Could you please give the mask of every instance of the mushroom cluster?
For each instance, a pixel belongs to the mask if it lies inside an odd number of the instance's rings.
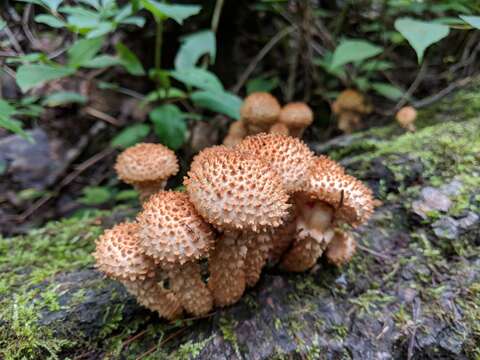
[[[347,174],[339,164],[325,156],[316,156],[299,138],[278,134],[260,133],[246,138],[233,147],[215,146],[205,149],[195,156],[184,180],[185,192],[163,190],[162,186],[153,192],[149,190],[142,209],[135,221],[122,223],[106,231],[98,240],[94,255],[98,268],[108,276],[123,283],[128,291],[136,297],[139,303],[168,319],[178,318],[183,312],[197,316],[205,315],[216,306],[221,307],[233,304],[241,298],[246,288],[254,286],[259,280],[262,270],[268,263],[277,264],[285,271],[300,272],[310,269],[323,254],[331,264],[340,266],[350,260],[354,253],[356,241],[348,229],[365,223],[373,212],[373,199],[371,191],[357,179]],[[176,173],[171,161],[160,160],[154,157],[166,155],[161,150],[162,145],[141,144],[127,150],[119,156],[116,168],[121,178],[138,179],[160,182],[146,175],[145,168],[155,173]],[[149,148],[144,159],[133,155],[137,150]],[[135,186],[142,182],[136,179]]]
[[[240,111],[241,119],[232,123],[223,142],[225,146],[232,147],[240,143],[246,137],[264,132],[282,135],[288,135],[300,138],[307,127],[312,124],[314,117],[311,108],[306,104],[302,102],[293,102],[281,107],[277,99],[268,93],[260,92],[256,92],[249,95],[244,101]]]

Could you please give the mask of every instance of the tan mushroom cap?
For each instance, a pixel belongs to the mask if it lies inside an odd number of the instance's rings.
[[[279,177],[266,163],[259,159],[255,155],[233,150],[223,147],[203,151],[194,158],[188,176],[184,182],[190,199],[199,213],[210,223],[222,230],[259,231],[263,229],[280,225],[289,207],[287,203],[288,196]]]
[[[336,229],[333,238],[327,248],[325,254],[329,262],[337,266],[340,266],[348,262],[352,258],[355,253],[356,249],[356,241],[350,233]]]
[[[261,125],[271,125],[276,121],[279,115],[281,108],[279,103],[275,97],[268,93],[260,92],[256,92],[249,95],[244,101],[240,110],[241,118],[250,124]]]
[[[147,255],[151,256],[156,262],[165,267],[176,264],[182,264],[206,256],[213,245],[214,240],[212,230],[208,224],[199,216],[194,207],[185,193],[169,191],[160,191],[150,197],[144,205],[144,210],[137,216],[140,229],[141,246]]]
[[[178,162],[174,152],[161,144],[145,143],[140,143],[123,151],[118,157],[115,165],[115,169],[120,179],[129,184],[137,184],[145,182],[149,182],[165,180],[169,177],[176,174],[179,169]]]
[[[139,246],[140,240],[138,236],[139,228],[138,223],[121,223],[112,228],[105,231],[96,241],[96,250],[93,254],[96,260],[96,267],[110,277],[120,280],[128,280],[132,281],[141,280],[155,275],[155,266],[154,261],[143,253],[143,249]]]
[[[373,198],[371,190],[356,178],[345,173],[343,168],[332,160],[325,156],[319,156],[314,161],[309,171],[309,179],[305,191],[307,195],[314,199],[322,201],[327,203],[334,208],[336,220],[348,223],[353,226],[357,226],[365,222],[370,217],[373,212]]]
[[[285,124],[278,122],[270,126],[269,133],[274,134],[276,134],[288,136],[289,134],[289,128]]]
[[[314,117],[313,113],[310,107],[306,104],[302,102],[294,102],[286,105],[281,109],[279,116],[278,121],[285,124],[289,127],[296,128],[303,128],[307,127],[313,123]]]
[[[297,138],[275,134],[258,134],[258,135],[247,137],[235,148],[239,150],[250,153],[257,157],[264,159],[279,176],[282,180],[283,186],[289,193],[302,190],[307,179],[308,171],[314,158],[314,154],[303,141]]]
[[[342,112],[352,112],[363,113],[365,114],[371,111],[370,107],[365,103],[365,99],[363,95],[357,91],[352,89],[347,89],[341,92],[335,101],[332,105],[332,109],[335,114],[338,114]]]
[[[415,108],[411,106],[407,106],[403,107],[397,112],[396,117],[397,122],[404,128],[408,129],[409,130],[413,130],[415,129],[414,125],[413,125],[417,117],[417,112]]]

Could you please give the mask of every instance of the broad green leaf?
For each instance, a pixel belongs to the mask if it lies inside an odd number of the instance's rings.
[[[153,91],[146,95],[144,99],[142,101],[140,105],[140,106],[144,106],[149,103],[155,101],[176,98],[186,98],[187,94],[183,91],[177,88],[171,87],[167,89],[165,89],[161,88],[155,91]]]
[[[203,69],[199,68],[189,68],[187,69],[175,70],[170,73],[172,77],[186,85],[196,87],[204,90],[219,91],[223,91],[223,86],[220,81],[215,74]]]
[[[182,44],[175,58],[175,68],[178,69],[190,68],[194,67],[202,55],[209,54],[211,64],[215,61],[216,51],[216,45],[215,34],[210,30],[203,30],[186,36],[181,39]]]
[[[246,90],[247,94],[250,94],[254,92],[270,92],[277,87],[278,87],[279,83],[279,78],[277,77],[268,78],[262,77],[257,77],[250,80],[246,83]]]
[[[131,189],[129,190],[123,190],[118,192],[115,196],[115,200],[118,201],[122,201],[137,200],[139,196],[138,192],[135,190]]]
[[[66,24],[61,20],[54,16],[46,14],[39,14],[41,15],[37,15],[34,19],[37,23],[42,23],[54,28],[61,28],[65,27]]]
[[[387,61],[377,60],[373,59],[365,62],[359,68],[363,71],[368,72],[383,71],[391,69],[394,67],[394,63]]]
[[[65,91],[60,92],[52,93],[43,100],[42,105],[50,107],[54,107],[74,103],[82,104],[86,103],[87,99],[86,97],[80,94],[75,92]]]
[[[89,39],[82,39],[75,42],[68,50],[68,64],[70,67],[77,68],[82,66],[90,61],[98,52],[101,49],[104,39],[102,36],[97,38]]]
[[[165,104],[157,107],[150,112],[149,116],[154,126],[154,132],[162,143],[172,149],[175,150],[182,146],[186,139],[187,127],[185,120],[186,116],[177,106],[170,104]]]
[[[331,68],[337,68],[345,64],[352,62],[358,62],[375,56],[379,54],[383,51],[383,48],[373,44],[365,40],[343,40],[336,48],[333,54],[331,65],[330,63]]]
[[[391,100],[398,100],[403,96],[404,92],[400,89],[399,88],[387,83],[380,83],[376,82],[378,83],[372,83],[371,85],[372,89],[381,95]]]
[[[121,63],[126,69],[130,74],[140,76],[145,74],[145,71],[141,63],[135,54],[131,51],[124,45],[121,43],[116,43],[115,47],[117,51],[119,59]]]
[[[471,26],[477,29],[480,29],[480,16],[476,16],[460,15],[459,17]]]
[[[59,10],[59,12],[71,15],[79,15],[87,17],[98,18],[99,18],[99,14],[96,12],[85,8],[80,6],[62,6]]]
[[[21,122],[10,117],[16,114],[16,109],[10,104],[6,101],[0,98],[0,127],[8,130],[30,141],[32,141],[31,137],[23,130]]]
[[[54,12],[56,12],[59,6],[62,2],[64,0],[41,0],[48,8]]]
[[[167,18],[171,18],[181,25],[182,25],[184,20],[189,17],[197,14],[201,11],[201,6],[195,5],[185,5],[173,4],[161,3],[154,0],[141,0],[142,5],[149,11],[153,14],[157,22]]]
[[[100,8],[100,4],[98,0],[78,0],[78,1],[83,3],[89,5],[97,10],[101,9]]]
[[[418,61],[420,63],[422,62],[425,50],[431,45],[437,42],[449,34],[449,27],[445,25],[416,20],[411,18],[401,18],[396,20],[394,25],[396,30],[400,32],[407,40],[414,49],[417,55]]]
[[[48,81],[57,79],[71,75],[76,71],[71,68],[41,64],[26,64],[20,66],[17,71],[16,79],[17,83],[22,91],[25,92],[30,89],[38,85],[40,85]]]
[[[126,148],[134,145],[139,142],[148,135],[150,131],[150,127],[146,124],[136,124],[128,127],[123,130],[112,139],[111,144],[112,147],[121,148]]]
[[[108,201],[112,198],[112,192],[107,187],[103,187],[97,186],[99,187],[90,186],[92,187],[85,187],[83,190],[83,197],[79,198],[79,202],[84,205],[100,205]]]
[[[119,58],[114,56],[108,55],[100,55],[98,56],[93,58],[83,65],[83,67],[92,68],[103,68],[112,66],[121,65],[121,62]]]
[[[90,39],[95,38],[107,34],[115,29],[115,24],[111,22],[102,22],[96,27],[87,33],[86,39]]]
[[[15,107],[14,107],[6,101],[2,99],[0,99],[0,116],[10,117],[11,116],[15,114]]]
[[[213,91],[208,90],[204,91],[198,91],[191,94],[191,99],[197,106],[205,108],[215,112],[221,113],[235,119],[240,119],[240,109],[242,101],[239,97],[231,93],[223,91]]]
[[[131,15],[132,15],[132,5],[130,4],[128,4],[123,7],[118,12],[115,16],[114,19],[115,22],[119,23]]]
[[[73,6],[63,6],[58,10],[63,13],[68,14],[67,18],[67,22],[71,30],[80,32],[84,33],[86,31],[93,29],[99,25],[100,21],[100,13],[92,11],[79,6],[71,7]]]
[[[120,22],[121,24],[134,25],[141,28],[142,27],[145,25],[145,18],[138,16],[132,16],[125,19]]]
[[[48,59],[45,54],[41,53],[31,53],[26,55],[15,57],[9,58],[5,61],[10,64],[21,63],[43,62],[47,61]]]

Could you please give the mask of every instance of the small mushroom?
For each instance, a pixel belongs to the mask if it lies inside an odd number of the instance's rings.
[[[96,241],[96,249],[93,255],[96,260],[96,264],[97,268],[111,278],[118,280],[124,284],[129,292],[137,298],[138,302],[153,311],[157,311],[159,315],[168,319],[174,319],[181,315],[183,309],[178,300],[172,292],[166,289],[159,283],[157,278],[158,274],[153,259],[145,255],[140,245],[140,239],[138,235],[139,227],[138,223],[121,223],[110,229],[106,230],[102,236]]]
[[[294,102],[286,105],[281,109],[278,120],[280,124],[284,124],[287,126],[290,135],[298,138],[302,137],[304,131],[307,127],[311,125],[314,119],[313,113],[310,107],[306,104],[302,102]]]
[[[277,122],[270,127],[269,133],[274,134],[287,136],[289,135],[289,131],[288,127],[284,124],[279,122]]]
[[[409,131],[414,132],[416,129],[414,123],[417,117],[417,112],[415,108],[411,106],[407,106],[403,107],[397,112],[396,117],[397,122],[405,129]]]
[[[197,261],[208,256],[209,251],[213,248],[214,239],[212,229],[198,214],[185,193],[169,191],[160,191],[149,198],[144,204],[144,208],[137,218],[140,228],[140,245],[145,253],[153,258],[158,265],[168,273],[172,290],[186,311],[196,316],[203,315],[209,312],[213,305],[213,299],[201,276],[201,270]]]
[[[241,140],[247,136],[247,130],[243,121],[242,120],[238,120],[231,123],[227,134],[223,141],[223,144],[228,147],[232,147],[238,144]]]
[[[115,169],[119,178],[126,183],[133,185],[139,192],[141,201],[145,201],[151,195],[158,191],[163,190],[169,177],[175,175],[179,169],[178,162],[174,152],[160,144],[144,143],[140,143],[123,151],[117,158]]]
[[[352,89],[347,89],[340,93],[336,100],[332,105],[332,110],[337,118],[338,128],[346,133],[350,133],[360,128],[362,124],[361,121],[361,117],[371,112],[371,108],[366,102],[362,94]]]
[[[184,182],[190,199],[201,216],[223,233],[209,259],[210,276],[208,284],[218,306],[226,306],[234,303],[240,298],[244,291],[246,283],[244,269],[248,244],[253,233],[258,233],[280,225],[288,210],[288,196],[284,189],[280,178],[266,163],[254,155],[249,153],[218,146],[201,152],[193,159],[190,171]]]
[[[373,212],[373,199],[371,190],[355,178],[345,173],[344,169],[338,164],[324,155],[316,158],[309,170],[309,180],[305,188],[301,193],[297,193],[295,197],[298,212],[297,223],[297,234],[294,245],[290,251],[283,258],[282,265],[287,271],[302,272],[313,266],[335,235],[334,230],[336,226],[346,224],[354,227],[366,222]]]
[[[277,120],[281,109],[280,105],[275,97],[268,93],[260,92],[256,92],[249,95],[244,101],[240,110],[241,117],[245,124],[248,134],[251,135],[263,132],[267,132],[270,128]]]
[[[329,262],[337,266],[340,266],[348,262],[353,256],[356,250],[356,242],[352,235],[345,231],[340,230],[336,228],[334,235],[327,248],[325,252],[325,256]]]

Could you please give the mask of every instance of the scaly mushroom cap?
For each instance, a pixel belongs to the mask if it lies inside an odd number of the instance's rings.
[[[105,231],[103,235],[98,238],[96,242],[96,250],[93,254],[96,260],[96,267],[110,277],[120,280],[128,280],[132,281],[141,280],[155,275],[155,266],[154,261],[143,253],[143,249],[139,246],[140,242],[140,238],[138,237],[139,227],[137,223],[121,223],[112,228]]]
[[[373,212],[373,198],[371,190],[360,181],[352,176],[345,173],[343,168],[332,160],[325,156],[319,156],[314,161],[310,169],[305,193],[313,199],[322,201],[328,204],[334,208],[336,221],[343,221],[353,226],[357,226],[365,222],[370,217]]]
[[[332,109],[334,113],[338,115],[339,113],[346,112],[355,112],[363,114],[369,113],[371,110],[369,106],[365,102],[363,95],[355,90],[347,89],[340,93],[336,100],[332,105]]]
[[[223,147],[217,147],[202,152],[194,158],[188,176],[184,182],[190,199],[201,216],[221,230],[260,231],[266,228],[275,227],[281,224],[282,220],[288,209],[288,196],[282,185],[281,179],[277,175],[266,163],[259,159],[255,155],[233,150]]]
[[[417,111],[411,106],[406,106],[404,107],[403,107],[397,112],[396,117],[397,122],[404,128],[408,129],[409,130],[415,130],[414,123],[417,117]]]
[[[160,144],[144,143],[140,143],[123,151],[118,157],[115,165],[115,169],[120,179],[129,184],[137,184],[145,182],[149,182],[165,180],[178,172],[179,168],[177,159],[173,151]]]
[[[314,116],[312,111],[310,107],[306,104],[302,102],[294,102],[286,105],[281,109],[278,120],[280,123],[284,123],[287,127],[298,128],[305,128],[312,124]]]
[[[255,157],[262,158],[279,176],[282,180],[284,188],[290,193],[302,190],[307,179],[308,171],[314,158],[313,152],[300,140],[292,137],[274,134],[262,134],[264,133],[245,138],[235,149],[253,154]]]
[[[355,253],[356,249],[356,241],[350,233],[346,232],[336,229],[333,238],[327,248],[325,254],[329,262],[330,262],[337,266],[340,266],[346,263],[352,258]]]
[[[261,92],[257,92],[249,95],[244,101],[240,110],[241,118],[250,124],[261,125],[272,125],[277,119],[281,109],[280,105],[275,97],[268,93]]]
[[[214,240],[212,231],[208,224],[199,216],[194,207],[185,193],[169,191],[161,191],[151,196],[144,205],[144,209],[138,216],[138,221],[140,228],[140,244],[146,254],[150,256],[162,266],[166,267],[170,265],[181,264],[206,256],[213,245]]]

